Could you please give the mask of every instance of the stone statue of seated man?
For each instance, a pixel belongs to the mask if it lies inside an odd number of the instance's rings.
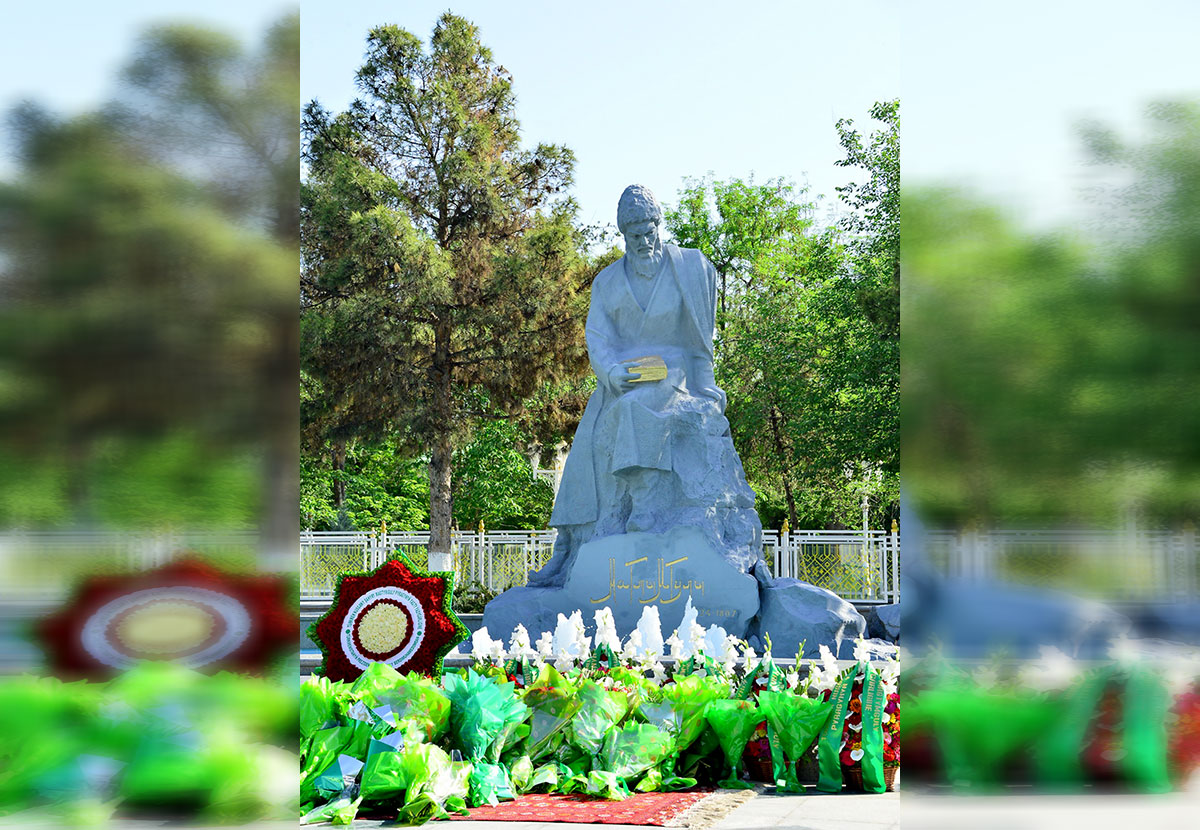
[[[716,271],[701,252],[664,242],[661,235],[662,210],[651,192],[638,184],[626,188],[619,200],[617,222],[625,241],[625,256],[599,273],[594,281],[585,331],[590,361],[598,381],[581,420],[566,462],[550,524],[559,530],[554,559],[531,579],[530,585],[556,584],[569,557],[588,541],[613,535],[640,532],[660,533],[679,526],[696,527],[744,573],[761,557],[761,525],[724,414],[726,398],[715,382],[713,364],[716,293]]]
[[[625,189],[618,204],[618,226],[626,241],[626,255],[599,273],[593,283],[586,332],[590,361],[597,379],[568,456],[550,522],[558,531],[552,560],[523,586],[511,588],[486,605],[483,624],[500,637],[522,624],[531,632],[554,631],[557,617],[581,610],[586,622],[601,608],[609,607],[621,637],[629,635],[650,605],[657,609],[664,632],[680,625],[687,607],[695,607],[701,626],[719,625],[733,635],[763,645],[768,637],[788,655],[804,641],[809,658],[825,643],[846,657],[867,624],[851,603],[822,588],[790,578],[773,579],[762,557],[762,528],[724,413],[726,398],[715,382],[713,359],[716,294],[716,272],[701,252],[665,243],[660,236],[662,210],[648,189],[635,185]]]

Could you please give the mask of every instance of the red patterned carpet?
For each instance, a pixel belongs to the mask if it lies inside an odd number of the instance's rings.
[[[712,794],[707,791],[637,793],[622,801],[609,801],[575,794],[565,795],[528,794],[511,801],[502,802],[496,807],[485,806],[471,809],[470,816],[452,817],[452,820],[549,822],[611,824],[663,826],[680,814]]]

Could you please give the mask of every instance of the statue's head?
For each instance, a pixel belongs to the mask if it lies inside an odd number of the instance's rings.
[[[627,254],[648,267],[656,263],[662,255],[662,242],[658,231],[662,220],[662,211],[656,199],[649,189],[641,185],[631,185],[624,190],[618,202],[617,221],[618,228],[625,238]]]
[[[634,184],[626,188],[619,199],[617,213],[617,225],[620,232],[625,235],[627,226],[635,222],[650,220],[656,225],[660,224],[662,220],[662,211],[652,192],[643,185]]]

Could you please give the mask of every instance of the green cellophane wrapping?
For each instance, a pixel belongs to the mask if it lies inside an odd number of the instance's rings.
[[[525,754],[518,757],[511,763],[507,765],[514,792],[518,795],[524,794],[529,788],[529,784],[534,772],[534,766],[529,756]]]
[[[381,691],[392,688],[401,681],[402,675],[389,664],[381,662],[372,662],[351,685],[349,691],[352,698],[358,700],[370,699],[373,695]]]
[[[937,745],[947,781],[958,789],[993,790],[1000,786],[1001,771],[1006,762],[1025,747],[1044,746],[1043,734],[1050,738],[1061,718],[1063,707],[1061,702],[1042,694],[1020,689],[1004,690],[984,690],[965,678],[948,678],[906,698],[903,730],[915,740],[924,735]],[[1077,763],[1080,745],[1075,743],[1069,763]],[[997,718],[1002,718],[1002,728],[996,728]],[[1035,759],[1040,760],[1044,757],[1035,752]]]
[[[610,771],[593,769],[589,772],[574,775],[560,783],[560,792],[565,794],[578,793],[617,801],[627,799],[630,794],[629,788],[622,777],[618,774]]]
[[[789,692],[765,691],[758,695],[759,706],[773,732],[778,738],[787,761],[784,791],[797,792],[804,791],[796,775],[796,762],[811,747],[832,709],[832,703],[796,695]]]
[[[1039,743],[1035,755],[1041,783],[1057,787],[1077,787],[1085,781],[1081,755],[1103,694],[1110,685],[1121,688],[1121,720],[1116,736],[1121,756],[1117,766],[1123,781],[1142,792],[1165,792],[1171,789],[1166,725],[1170,706],[1170,696],[1162,678],[1142,666],[1120,667],[1107,666],[1087,673],[1075,683],[1063,700],[1058,718]]]
[[[530,731],[525,749],[532,761],[537,761],[549,755],[563,740],[566,727],[582,706],[582,701],[578,699],[575,688],[567,683],[541,685],[539,677],[539,685],[525,690],[521,700],[532,710],[529,721]]]
[[[534,769],[525,786],[525,792],[537,791],[540,787],[542,792],[553,792],[557,790],[560,780],[562,767],[554,761],[540,765]]]
[[[634,788],[637,792],[674,791],[689,789],[696,786],[698,782],[697,778],[676,775],[670,772],[664,773],[663,768],[674,764],[669,763],[658,767],[649,769]]]
[[[362,701],[373,709],[382,706],[391,706],[397,717],[413,720],[421,726],[426,742],[435,743],[445,734],[449,726],[451,707],[450,699],[437,687],[435,681],[413,673],[400,677],[391,687],[374,687],[363,694]]]
[[[503,765],[483,762],[476,762],[473,767],[469,780],[469,802],[471,806],[476,807],[486,804],[495,806],[502,800],[512,800],[516,796],[508,771]]]
[[[466,678],[448,674],[443,679],[445,693],[451,702],[450,728],[453,744],[462,751],[468,760],[478,762],[488,756],[489,750],[495,745],[494,758],[498,758],[505,741],[513,733],[513,729],[524,720],[530,709],[515,696],[513,683],[500,683],[468,671]]]
[[[300,818],[299,825],[305,825],[325,822],[329,822],[337,826],[348,826],[352,823],[362,802],[362,797],[354,794],[355,790],[346,790],[326,803],[311,810]]]
[[[623,727],[611,729],[606,736],[601,750],[597,757],[596,769],[613,772],[629,782],[646,771],[657,766],[672,757],[673,741],[666,731],[650,724],[628,723]]]
[[[301,804],[311,804],[318,796],[314,783],[317,777],[342,754],[361,759],[365,758],[372,735],[371,724],[361,721],[352,721],[345,725],[321,729],[312,735],[301,773]]]
[[[681,677],[677,675],[675,681],[661,688],[661,702],[643,702],[639,708],[639,714],[649,722],[667,730],[674,740],[674,750],[677,756],[683,754],[702,733],[706,724],[704,714],[710,702],[728,698],[728,687],[719,677],[694,674]]]
[[[762,717],[754,701],[746,700],[717,700],[710,703],[705,712],[705,719],[716,734],[730,771],[729,778],[720,782],[720,786],[728,788],[749,789],[751,785],[740,780],[739,775],[742,756],[749,739]]]
[[[609,691],[592,681],[586,680],[580,685],[577,697],[581,705],[570,725],[568,740],[589,756],[596,756],[600,751],[608,731],[621,722],[629,711],[629,700],[625,692]]]
[[[469,794],[469,782],[474,766],[468,763],[456,763],[438,746],[423,743],[403,749],[398,753],[407,782],[404,803],[400,810],[398,824],[421,824],[431,820],[449,818],[449,811],[466,814],[466,799]]]
[[[14,677],[0,685],[0,788],[0,803],[6,811],[22,809],[35,798],[48,796],[38,792],[35,783],[74,761],[81,752],[87,751],[88,741],[75,730],[66,729],[67,724],[98,721],[96,690],[85,684],[65,684],[54,678]],[[139,738],[136,732],[129,738],[135,747]],[[54,740],[46,740],[47,735],[55,736]],[[114,757],[129,757],[127,753]]]
[[[335,699],[334,690],[328,678],[321,676],[310,676],[300,685],[300,733],[302,738],[308,738],[317,731],[333,722]]]
[[[592,756],[572,743],[562,742],[548,757],[547,761],[555,763],[558,767],[561,777],[568,777],[582,773],[586,773],[592,766]]]

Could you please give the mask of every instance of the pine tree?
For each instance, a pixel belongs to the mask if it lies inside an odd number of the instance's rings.
[[[590,272],[581,253],[582,236],[572,225],[575,205],[565,192],[571,183],[574,157],[568,148],[544,144],[521,150],[511,75],[495,61],[473,24],[448,12],[437,22],[427,51],[418,37],[396,26],[378,26],[368,35],[365,61],[355,78],[361,94],[344,113],[333,115],[314,101],[305,108],[303,135],[308,176],[302,191],[302,359],[306,380],[306,419],[310,433],[397,437],[408,449],[429,454],[431,563],[447,567],[452,523],[452,457],[482,418],[511,417],[540,385],[577,376],[587,367],[583,326]]]

